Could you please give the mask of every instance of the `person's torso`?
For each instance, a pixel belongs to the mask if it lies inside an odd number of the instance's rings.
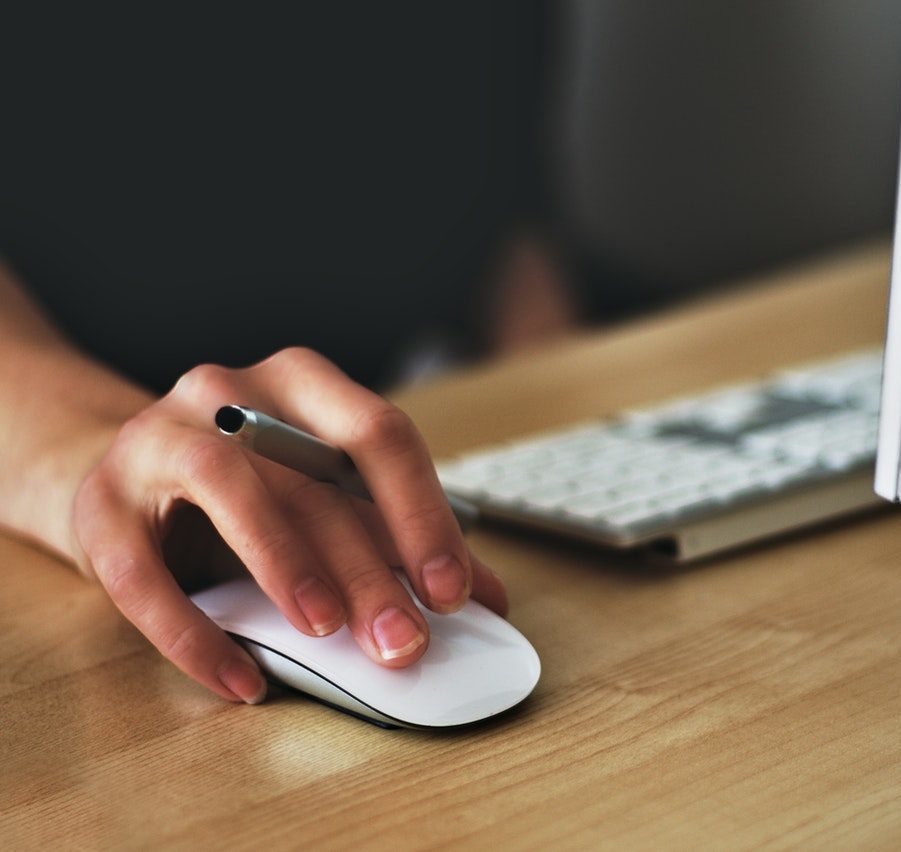
[[[505,43],[488,13],[393,12],[360,4],[353,14],[304,6],[285,16],[247,6],[201,14],[184,8],[109,11],[101,18],[70,4],[51,18],[37,9],[4,14],[3,125],[0,147],[0,250],[65,329],[89,351],[161,389],[197,361],[243,364],[290,344],[309,345],[324,351],[357,377],[370,382],[403,339],[423,328],[460,327],[485,258],[506,217],[513,184],[503,127],[496,121],[492,69]]]

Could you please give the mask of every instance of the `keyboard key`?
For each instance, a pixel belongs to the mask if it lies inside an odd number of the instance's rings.
[[[678,524],[681,517],[702,517],[704,511],[719,511],[850,471],[874,461],[876,443],[881,353],[875,351],[787,372],[754,385],[735,386],[624,414],[618,421],[583,425],[486,448],[441,465],[438,472],[444,487],[489,509],[492,505],[529,516],[569,520],[581,527],[662,529]]]
[[[603,515],[600,519],[603,523],[616,527],[627,527],[650,522],[662,517],[663,513],[656,507],[646,501],[636,501],[629,504],[625,504]]]

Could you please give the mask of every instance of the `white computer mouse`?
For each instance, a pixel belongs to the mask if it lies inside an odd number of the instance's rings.
[[[518,704],[532,692],[540,676],[540,659],[529,641],[507,621],[475,601],[469,601],[459,612],[448,615],[435,614],[416,601],[430,628],[430,644],[422,659],[404,669],[388,669],[375,663],[359,648],[346,625],[328,637],[309,637],[296,630],[251,579],[239,579],[193,594],[192,601],[224,630],[238,638],[269,676],[329,704],[382,725],[422,728],[442,728],[463,725],[489,718]]]

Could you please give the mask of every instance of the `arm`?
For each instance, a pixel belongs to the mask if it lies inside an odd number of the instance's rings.
[[[152,395],[78,351],[45,318],[7,267],[0,263],[0,434],[4,437],[0,458],[0,523],[75,562],[84,565],[84,556],[71,531],[71,511],[76,491],[87,474],[100,460],[121,424],[154,401]]]
[[[173,574],[172,540],[182,507],[198,508],[230,555],[235,554],[289,621],[307,635],[327,635],[347,623],[358,644],[375,662],[392,667],[409,665],[426,652],[428,626],[389,566],[402,565],[419,599],[438,612],[456,611],[470,594],[502,613],[507,607],[502,583],[468,551],[446,501],[422,438],[404,413],[351,380],[323,357],[304,349],[288,349],[244,370],[204,365],[187,372],[167,395],[158,399],[77,351],[46,320],[6,269],[0,275],[0,491],[0,523],[58,552],[101,582],[118,608],[179,668],[226,699],[254,702],[262,698],[266,685],[254,661],[190,603]],[[243,450],[211,429],[213,411],[236,400],[272,413],[342,447],[350,454],[377,502],[373,507]],[[215,552],[204,543],[195,553]]]

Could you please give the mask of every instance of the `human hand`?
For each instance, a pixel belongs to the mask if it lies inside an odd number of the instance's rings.
[[[256,702],[265,695],[265,683],[253,659],[191,603],[176,578],[179,552],[197,555],[204,525],[190,506],[200,509],[218,547],[202,544],[203,552],[236,556],[289,621],[305,635],[328,635],[347,623],[359,646],[374,662],[391,667],[405,667],[421,657],[428,645],[428,625],[390,566],[402,567],[421,602],[441,614],[459,609],[470,595],[503,615],[507,597],[499,579],[469,553],[443,493],[423,439],[405,413],[354,382],[323,357],[306,349],[286,349],[251,367],[237,370],[206,364],[187,372],[169,393],[124,423],[102,460],[88,474],[77,493],[73,513],[73,534],[82,552],[81,567],[98,578],[122,613],[169,659],[190,676],[225,698]],[[374,498],[374,506],[247,451],[210,429],[216,409],[231,402],[259,408],[343,448],[353,459]]]

